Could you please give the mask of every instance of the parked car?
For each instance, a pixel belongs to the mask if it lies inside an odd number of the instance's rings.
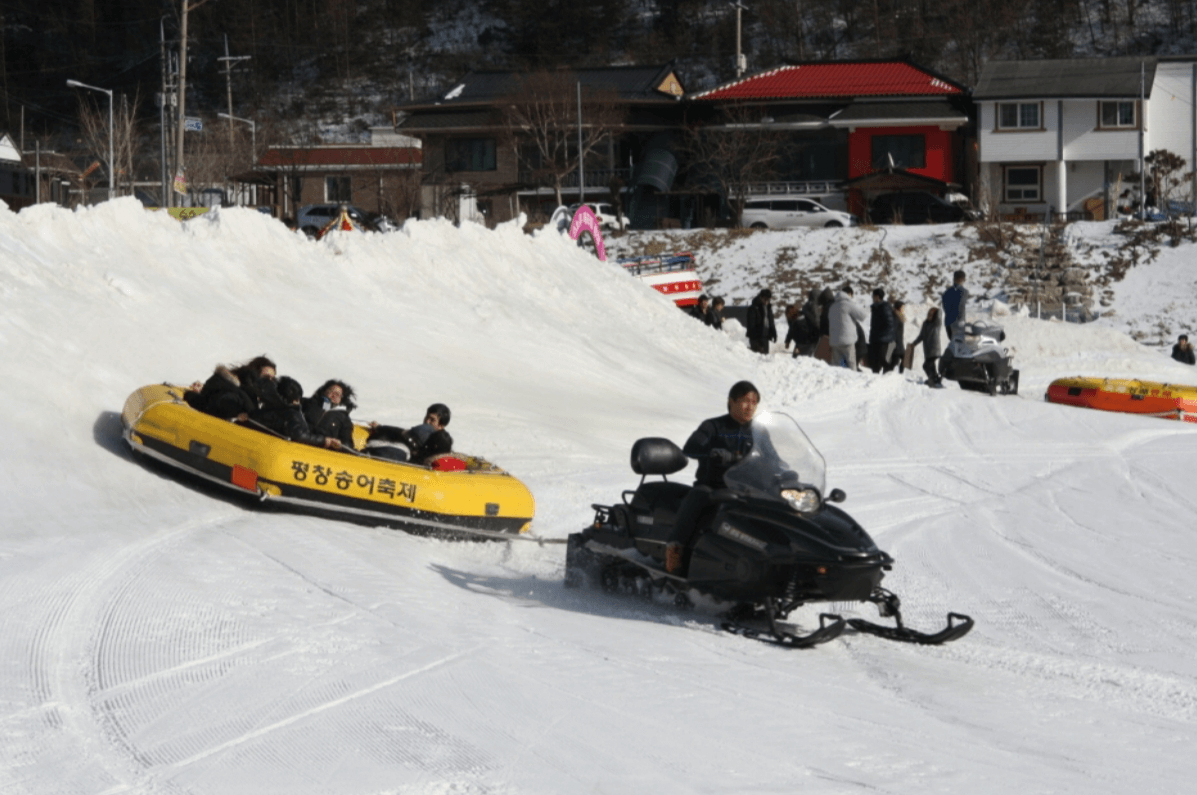
[[[933,194],[924,192],[882,194],[875,198],[870,207],[870,217],[875,224],[901,223],[908,225],[932,223],[952,223],[977,219],[977,213],[971,209],[947,201]]]
[[[605,202],[586,202],[594,213],[601,229],[608,230],[615,228],[627,229],[630,224],[628,217],[621,214],[617,214],[613,205]],[[558,206],[550,218],[549,225],[561,229],[569,226],[580,205],[576,203],[568,206]]]
[[[741,225],[761,229],[780,229],[806,227],[846,227],[856,225],[857,219],[849,213],[830,209],[815,201],[808,199],[778,199],[751,199],[746,202],[741,217]]]
[[[392,232],[399,228],[399,224],[380,213],[368,213],[360,208],[349,205],[329,204],[331,205],[305,205],[299,208],[299,212],[296,217],[296,228],[306,236],[315,238],[328,222],[341,215],[341,207],[345,206],[354,224],[373,232]]]

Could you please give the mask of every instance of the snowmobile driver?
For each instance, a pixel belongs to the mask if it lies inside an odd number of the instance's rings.
[[[665,570],[671,574],[682,574],[686,550],[692,547],[702,512],[710,505],[713,491],[725,487],[724,473],[752,450],[751,424],[760,400],[759,390],[749,381],[740,381],[733,385],[728,396],[728,414],[706,420],[692,433],[683,448],[684,454],[699,461],[695,484],[679,506],[665,551]]]

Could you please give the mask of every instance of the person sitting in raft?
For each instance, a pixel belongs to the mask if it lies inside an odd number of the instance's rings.
[[[442,403],[435,403],[428,407],[422,424],[405,430],[394,426],[381,425],[375,422],[370,423],[370,434],[366,445],[367,451],[372,455],[399,461],[411,460],[415,461],[424,458],[427,454],[423,449],[432,435],[438,431],[443,431],[451,419],[450,409]],[[410,451],[404,458],[396,458],[404,452],[397,447],[400,443]]]
[[[252,413],[250,418],[254,423],[296,442],[324,448],[338,450],[342,449],[342,443],[335,437],[314,433],[309,427],[303,414],[300,401],[303,395],[303,390],[300,384],[292,378],[284,376],[278,380],[277,389],[271,391],[266,397],[266,405]]]
[[[343,447],[354,448],[353,430],[354,425],[349,415],[355,408],[353,388],[339,380],[333,379],[326,382],[317,390],[313,396],[302,400],[303,413],[312,432],[338,439]]]
[[[277,370],[275,363],[263,354],[233,369],[220,364],[203,385],[196,381],[184,394],[184,400],[195,409],[219,418],[246,421],[251,413],[262,406],[263,393],[273,391]]]

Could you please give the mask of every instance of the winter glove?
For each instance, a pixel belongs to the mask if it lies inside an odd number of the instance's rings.
[[[714,461],[725,467],[730,466],[736,459],[735,454],[728,449],[718,448],[711,451],[710,458]]]

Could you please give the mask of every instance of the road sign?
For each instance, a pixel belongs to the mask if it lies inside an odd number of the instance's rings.
[[[201,118],[187,117],[185,120],[185,131],[190,132],[199,132],[203,130],[203,123]]]

